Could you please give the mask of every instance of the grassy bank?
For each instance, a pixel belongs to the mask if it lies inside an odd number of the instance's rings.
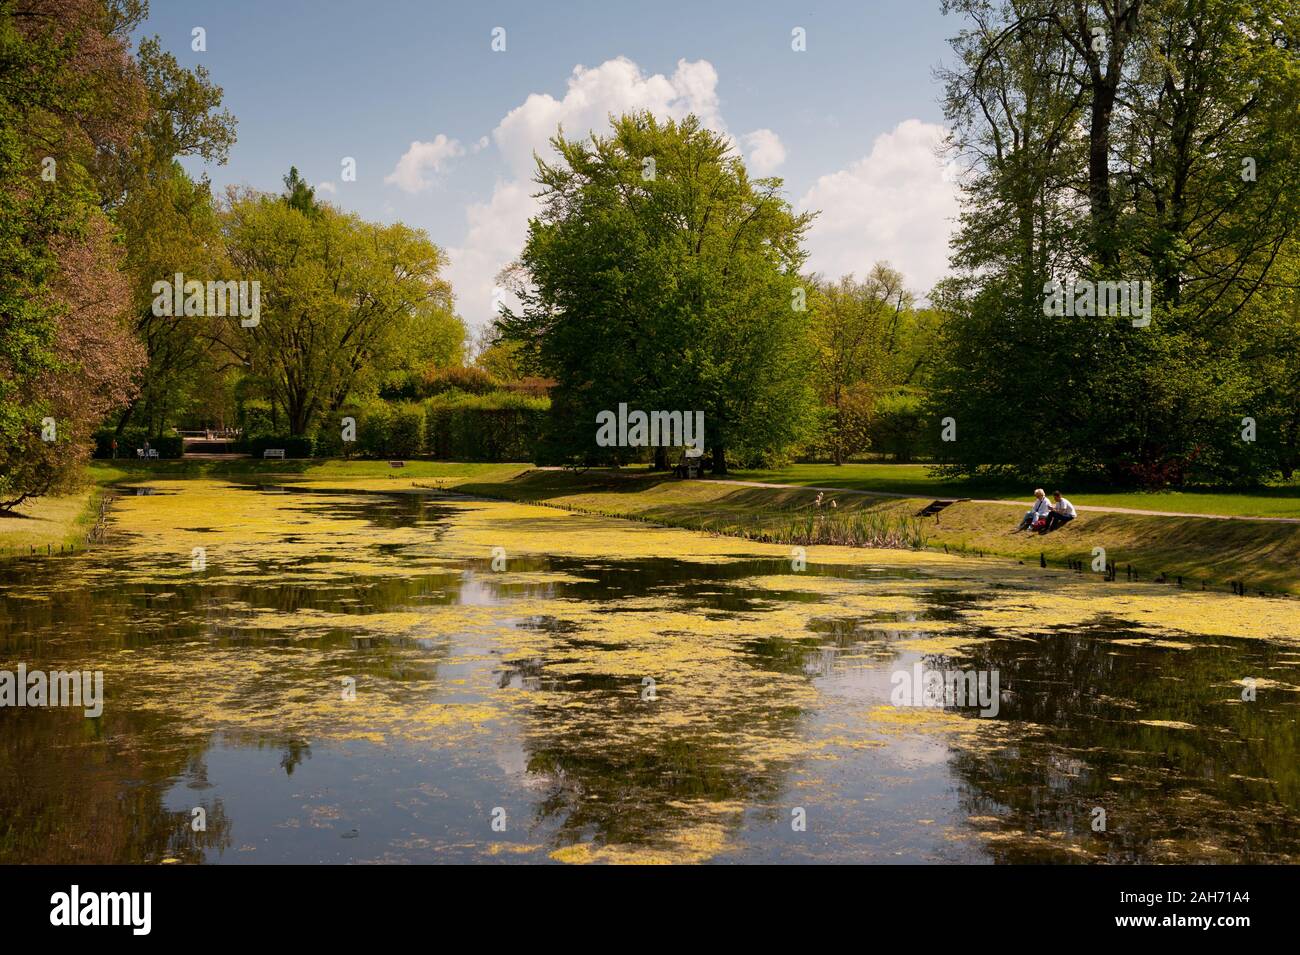
[[[38,500],[22,507],[22,517],[0,518],[0,545],[11,553],[83,545],[106,484],[193,478],[295,482],[321,490],[408,491],[450,490],[729,535],[794,543],[850,543],[873,537],[892,538],[891,543],[998,556],[1033,564],[1044,558],[1055,567],[1079,560],[1089,567],[1099,546],[1124,579],[1129,564],[1141,579],[1184,577],[1184,586],[1228,589],[1230,581],[1243,581],[1251,591],[1300,593],[1300,525],[1174,516],[1085,512],[1064,529],[1044,537],[1010,533],[1021,513],[1009,505],[968,502],[949,507],[938,520],[915,520],[916,511],[935,496],[973,496],[935,483],[913,498],[827,493],[818,509],[816,489],[740,486],[709,481],[683,481],[641,470],[570,472],[533,470],[527,465],[413,461],[398,469],[384,461],[241,461],[97,462],[88,469],[88,486],[73,496]],[[826,486],[830,484],[816,465],[770,475]],[[910,481],[908,474],[866,472],[858,481]],[[1093,495],[1076,495],[1076,504],[1101,504]],[[862,465],[864,469],[897,468],[891,465]]]
[[[1119,566],[1121,580],[1130,565],[1141,580],[1184,577],[1184,586],[1228,589],[1232,580],[1244,581],[1250,591],[1300,593],[1300,525],[1129,514],[1085,513],[1065,528],[1047,536],[1010,533],[1021,514],[1006,505],[967,503],[948,508],[938,521],[924,520],[925,547],[1000,556],[1033,564],[1044,558],[1055,567],[1082,560],[1090,568],[1096,547],[1104,547],[1108,561]],[[590,471],[582,474],[532,471],[505,481],[463,483],[459,491],[720,533],[761,538],[782,527],[799,527],[815,509],[816,491],[799,488],[742,487],[707,481],[684,482],[645,472]],[[931,497],[895,498],[824,494],[821,514],[835,499],[837,520],[846,521],[863,511],[899,525],[913,516]]]
[[[82,486],[70,494],[37,498],[20,504],[10,512],[0,513],[0,559],[17,556],[53,553],[84,548],[89,533],[97,520],[100,502],[106,491],[106,485],[123,479],[126,473],[117,467],[103,466],[88,469]]]
[[[734,472],[730,477],[736,480],[852,489],[861,491],[925,496],[1027,501],[1032,497],[1033,486],[1002,481],[962,481],[942,479],[932,474],[929,466],[868,463],[850,463],[839,467],[829,464],[798,464],[775,470]],[[1064,488],[1065,494],[1076,504],[1178,513],[1281,517],[1300,517],[1300,481],[1288,484],[1264,487],[1244,492],[1194,488],[1162,491],[1114,491],[1101,488]]]

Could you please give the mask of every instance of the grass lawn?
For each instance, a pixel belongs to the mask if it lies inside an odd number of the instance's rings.
[[[68,497],[40,499],[20,508],[21,516],[0,518],[0,548],[25,554],[32,547],[83,545],[105,484],[201,477],[292,482],[320,489],[367,491],[422,491],[442,489],[740,536],[761,536],[811,512],[817,492],[805,488],[747,487],[708,481],[682,481],[643,469],[593,470],[582,473],[533,470],[529,465],[416,461],[394,469],[385,461],[268,461],[245,459],[229,461],[94,462],[88,469],[88,487]],[[924,520],[927,546],[1038,562],[1040,554],[1056,566],[1073,559],[1091,563],[1094,547],[1104,547],[1111,564],[1131,565],[1142,579],[1183,576],[1190,587],[1205,581],[1223,590],[1231,579],[1244,581],[1251,590],[1300,592],[1300,525],[1210,520],[1201,518],[1084,512],[1065,529],[1044,537],[1010,533],[1020,514],[1006,505],[969,502],[946,509],[938,522]],[[935,496],[1000,498],[996,493],[933,480],[923,466],[867,465],[802,465],[779,471],[738,473],[736,479],[916,494],[911,498],[832,494],[842,516],[864,511],[902,522]],[[1262,495],[1196,493],[1072,495],[1076,504],[1227,513],[1269,513],[1300,516],[1296,489],[1278,489]]]
[[[828,464],[798,464],[775,470],[735,471],[730,479],[811,486],[835,487],[921,496],[1030,501],[1033,487],[1012,485],[1005,482],[979,482],[942,479],[931,474],[929,466],[874,463],[851,463],[838,467]],[[1184,513],[1274,517],[1300,517],[1300,482],[1243,492],[1190,489],[1151,492],[1061,489],[1074,504]]]
[[[98,468],[88,468],[84,486],[71,494],[39,498],[25,502],[9,512],[0,512],[0,559],[17,555],[30,555],[33,548],[39,553],[45,553],[49,549],[56,553],[62,548],[81,550],[86,544],[86,536],[94,525],[105,485],[121,480],[126,474],[121,469],[106,466]]]
[[[1122,580],[1130,564],[1141,579],[1184,577],[1186,586],[1199,588],[1203,580],[1214,589],[1228,589],[1230,580],[1242,580],[1253,591],[1300,593],[1300,525],[1209,520],[1200,518],[1086,512],[1062,530],[1046,536],[1010,533],[1020,515],[1004,505],[959,503],[944,511],[939,521],[925,520],[928,548],[999,556],[1035,564],[1042,556],[1055,567],[1077,559],[1091,565],[1094,547],[1104,547],[1109,563],[1120,566]],[[708,481],[681,481],[643,470],[582,472],[534,471],[502,481],[466,482],[458,491],[714,532],[751,536],[771,525],[773,517],[809,512],[817,492],[788,488],[741,487]],[[863,510],[881,513],[896,519],[909,518],[933,496],[929,493],[913,499],[846,495],[835,499],[841,515]]]

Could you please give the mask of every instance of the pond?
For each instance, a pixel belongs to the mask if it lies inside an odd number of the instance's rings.
[[[109,542],[84,555],[0,565],[0,670],[103,672],[102,714],[88,718],[78,707],[0,707],[0,863],[579,862],[1300,862],[1300,604],[1212,593],[928,552],[808,548],[806,566],[785,547],[496,501],[184,480],[116,499]],[[928,672],[982,675],[992,700],[902,699]]]

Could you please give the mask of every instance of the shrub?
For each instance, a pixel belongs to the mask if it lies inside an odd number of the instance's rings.
[[[484,395],[446,394],[425,402],[427,451],[435,458],[475,461],[535,461],[538,442],[550,405],[547,399],[499,391]]]
[[[925,432],[926,416],[921,396],[904,391],[882,396],[875,405],[869,431],[872,448],[880,452],[891,455],[895,462],[906,463],[929,448],[930,437]]]
[[[483,395],[497,391],[501,386],[497,378],[482,368],[472,367],[462,367],[430,368],[423,373],[418,389],[421,397],[427,398],[451,392],[458,392],[466,394]]]
[[[356,416],[357,426],[357,451],[362,455],[368,457],[388,457],[392,441],[393,407],[385,402],[377,401],[368,404],[359,409]]]
[[[268,435],[260,435],[253,438],[246,438],[239,443],[240,450],[256,458],[261,458],[267,449],[284,449],[286,458],[313,458],[314,442],[312,436]]]
[[[425,410],[418,404],[402,404],[393,406],[389,420],[389,440],[385,456],[400,459],[419,457],[424,454],[426,425],[425,420]]]
[[[342,418],[351,417],[355,420],[360,412],[354,407],[344,407],[334,414],[322,415],[318,421],[313,434],[313,442],[315,454],[321,457],[342,457],[356,450],[356,445],[350,443],[345,445],[342,439]]]
[[[262,399],[246,399],[238,408],[238,423],[245,438],[250,438],[262,435],[273,435],[277,430],[273,417],[270,403]]]

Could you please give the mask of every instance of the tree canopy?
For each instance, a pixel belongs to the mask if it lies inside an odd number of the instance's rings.
[[[537,160],[543,211],[531,224],[522,257],[521,312],[502,317],[506,338],[521,343],[541,373],[555,379],[555,439],[560,457],[594,460],[602,456],[595,442],[595,415],[624,403],[643,410],[702,411],[715,470],[726,471],[729,456],[744,463],[780,456],[799,440],[811,412],[807,318],[799,270],[805,256],[800,243],[811,217],[794,214],[780,194],[780,179],[751,179],[727,140],[690,116],[678,123],[643,113],[613,118],[611,133],[580,141],[554,137],[555,161]],[[618,449],[604,449],[606,459],[619,459]]]

